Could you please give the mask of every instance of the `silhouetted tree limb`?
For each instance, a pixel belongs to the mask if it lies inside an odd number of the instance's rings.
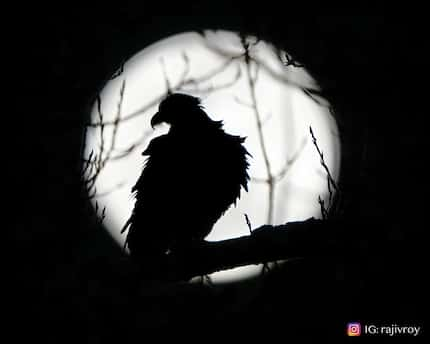
[[[341,233],[348,233],[349,228],[344,228],[340,222],[311,218],[305,221],[292,222],[277,226],[265,225],[253,230],[250,235],[237,238],[213,242],[204,242],[172,251],[168,256],[167,269],[158,271],[160,280],[188,280],[193,277],[206,275],[225,270],[247,265],[255,265],[269,262],[314,256],[322,254],[340,254],[339,248],[349,251],[349,249],[339,245]]]
[[[320,159],[320,164],[324,169],[326,173],[327,184],[327,188],[329,193],[328,205],[326,207],[324,199],[321,198],[321,196],[318,196],[318,202],[320,206],[321,210],[322,218],[327,219],[331,216],[337,215],[339,211],[341,202],[341,191],[338,186],[336,182],[332,176],[328,167],[325,162],[323,151],[320,148],[311,126],[310,125],[309,129],[313,144],[316,149]]]

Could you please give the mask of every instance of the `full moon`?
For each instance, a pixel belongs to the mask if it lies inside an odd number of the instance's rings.
[[[226,31],[205,31],[204,33],[188,32],[171,36],[146,47],[123,64],[106,84],[93,107],[90,126],[87,131],[84,158],[94,162],[98,169],[94,185],[92,201],[99,214],[104,207],[104,225],[116,242],[122,246],[127,235],[119,233],[132,212],[134,202],[130,191],[142,171],[144,160],[141,154],[152,138],[167,133],[168,127],[152,129],[149,122],[168,90],[200,97],[205,110],[213,120],[223,120],[226,133],[248,137],[244,145],[251,154],[249,173],[251,177],[248,193],[242,191],[240,200],[221,217],[206,240],[215,241],[249,235],[250,231],[245,218],[245,213],[254,229],[264,224],[279,224],[322,216],[318,197],[328,202],[327,173],[321,164],[320,157],[310,134],[311,127],[332,177],[336,180],[340,169],[340,142],[336,122],[329,110],[330,106],[325,99],[311,95],[320,90],[318,84],[302,65],[290,63],[290,55],[268,42]],[[261,265],[252,265],[211,274],[213,283],[240,280],[261,273]],[[85,173],[89,179],[97,168],[87,166]],[[190,204],[190,219],[192,219],[192,204]],[[176,171],[171,171],[173,179]]]

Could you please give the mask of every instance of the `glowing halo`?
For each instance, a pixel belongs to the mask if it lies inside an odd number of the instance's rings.
[[[248,235],[249,231],[244,216],[248,215],[253,228],[269,223],[277,224],[322,216],[317,197],[328,200],[327,177],[309,133],[310,125],[315,133],[319,147],[324,153],[325,162],[335,180],[339,176],[340,162],[340,145],[336,123],[329,110],[329,105],[323,98],[311,98],[305,90],[319,90],[318,85],[303,67],[287,63],[288,55],[268,43],[251,37],[247,38],[250,63],[246,63],[244,44],[238,34],[225,31],[206,31],[203,36],[193,31],[172,36],[148,46],[125,63],[121,71],[107,83],[94,107],[91,118],[94,125],[88,128],[86,140],[85,159],[99,159],[103,166],[94,184],[97,191],[92,201],[100,208],[106,207],[104,223],[110,234],[122,246],[126,235],[120,235],[120,230],[130,215],[134,203],[130,191],[141,172],[143,159],[140,154],[152,138],[166,132],[167,128],[152,130],[148,122],[168,88],[201,97],[207,113],[215,120],[223,120],[225,130],[229,133],[247,137],[245,145],[252,156],[250,170],[252,178],[248,193],[243,193],[236,207],[232,207],[217,223],[207,240],[212,241]],[[262,271],[260,266],[249,266],[212,274],[213,282],[230,281],[252,276]],[[268,182],[268,163],[272,177],[276,182],[271,190]]]

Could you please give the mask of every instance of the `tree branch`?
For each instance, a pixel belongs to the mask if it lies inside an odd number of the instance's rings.
[[[157,279],[174,281],[191,279],[193,277],[200,276],[247,265],[254,265],[281,260],[314,256],[320,254],[334,254],[338,251],[334,246],[341,232],[347,232],[343,227],[334,221],[328,221],[311,218],[305,221],[293,222],[277,226],[265,225],[253,230],[250,235],[237,238],[213,242],[204,241],[200,243],[175,249],[167,257],[166,269],[157,271]]]

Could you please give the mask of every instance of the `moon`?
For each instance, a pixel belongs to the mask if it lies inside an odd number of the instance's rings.
[[[144,161],[141,153],[152,139],[167,132],[167,127],[152,129],[149,121],[168,89],[200,97],[207,113],[213,120],[223,120],[226,133],[248,137],[244,144],[251,155],[249,173],[251,177],[248,193],[244,192],[237,204],[232,206],[216,224],[206,240],[213,241],[249,235],[250,231],[245,218],[246,213],[253,229],[267,223],[276,224],[322,217],[318,196],[328,202],[327,173],[321,165],[320,158],[309,131],[311,126],[332,177],[337,180],[340,170],[340,143],[337,124],[330,111],[330,104],[323,98],[310,95],[306,90],[320,90],[319,85],[302,65],[288,64],[289,56],[272,44],[253,37],[244,38],[234,32],[224,31],[206,31],[202,34],[187,32],[171,36],[146,47],[127,61],[105,85],[91,113],[92,126],[88,127],[84,159],[99,159],[102,166],[94,183],[95,191],[92,201],[99,211],[105,207],[104,224],[109,233],[120,246],[124,245],[125,235],[119,232],[130,215],[134,204],[131,189],[141,173]],[[252,265],[211,274],[213,283],[222,283],[251,277],[261,273],[261,265]],[[88,168],[85,172],[89,178],[94,171]],[[246,45],[248,53],[248,64],[244,56]]]

